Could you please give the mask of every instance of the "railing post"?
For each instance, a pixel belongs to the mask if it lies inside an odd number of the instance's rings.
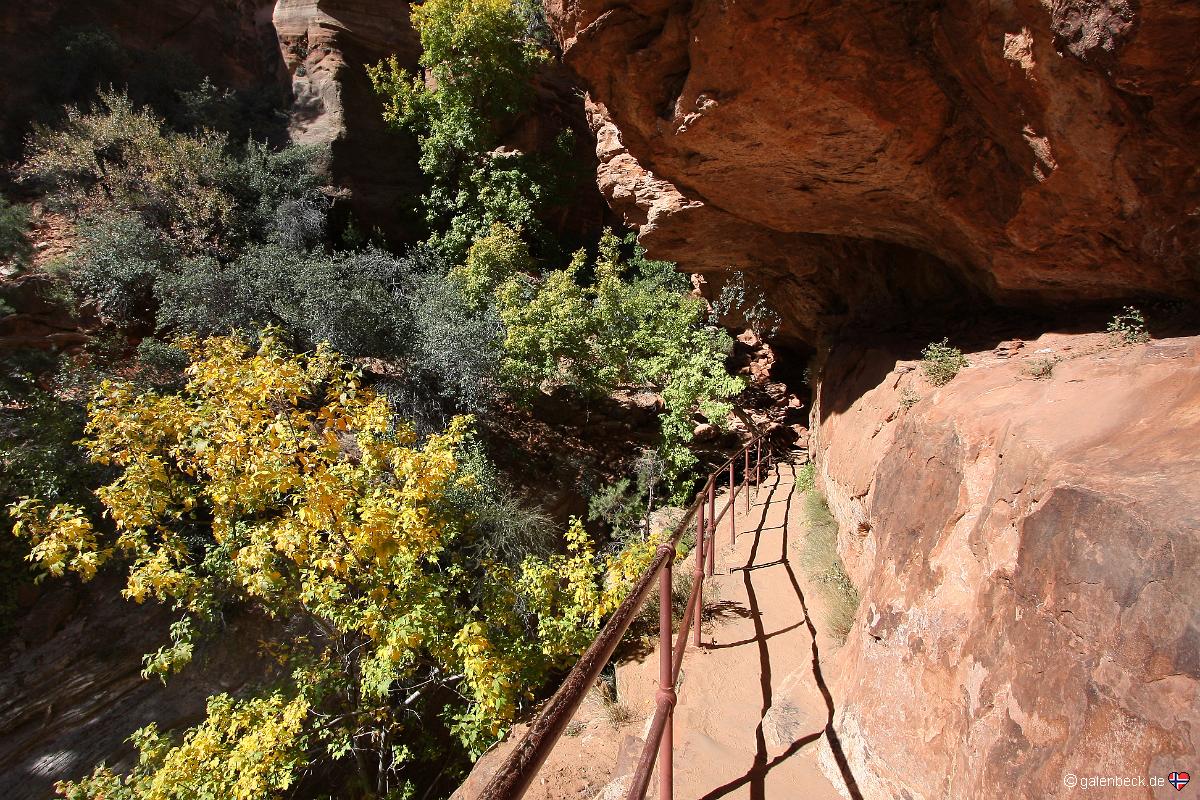
[[[677,700],[674,686],[672,632],[672,568],[674,556],[674,546],[667,544],[660,547],[669,549],[670,553],[667,557],[660,576],[660,604],[659,637],[660,664],[658,704],[666,707],[666,720],[659,746],[658,762],[659,770],[659,800],[673,800],[673,709]]]
[[[734,461],[737,459],[731,459],[729,466],[729,474],[730,494],[728,512],[729,512],[730,538],[731,545],[736,544],[736,520],[735,522],[736,510],[735,504],[736,498],[736,489]]]
[[[704,561],[705,557],[704,540],[706,531],[705,514],[706,503],[703,499],[699,506],[696,531],[697,549],[693,572],[693,582],[700,586],[695,612],[694,629],[694,645],[699,648],[701,644],[701,621],[703,602]]]
[[[750,496],[750,451],[748,445],[744,452],[745,457],[744,462],[743,483],[745,496],[745,502],[746,512],[749,513],[751,505]]]
[[[715,492],[715,473],[710,479],[708,485],[708,501],[709,505],[708,526],[709,535],[708,542],[706,546],[707,554],[707,573],[710,577],[714,575],[715,565],[715,537],[716,533]]]
[[[760,473],[761,463],[761,439],[756,444],[755,471],[755,480],[756,486],[761,484],[761,477]]]

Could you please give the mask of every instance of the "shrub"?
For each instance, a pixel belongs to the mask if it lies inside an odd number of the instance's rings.
[[[1054,369],[1061,359],[1056,356],[1051,355],[1035,357],[1027,361],[1022,367],[1022,372],[1030,377],[1037,379],[1047,379],[1051,377]]]
[[[472,520],[472,547],[478,560],[499,562],[517,569],[528,557],[545,558],[553,554],[558,544],[558,537],[549,515],[542,509],[525,501],[490,460],[481,442],[474,435],[465,439],[458,452],[460,474],[467,480],[450,492],[451,501],[464,517]]]
[[[65,268],[73,286],[82,301],[93,306],[102,321],[125,326],[152,319],[156,305],[156,283],[160,275],[172,268],[179,255],[171,243],[145,223],[141,217],[130,213],[85,218],[79,226],[76,247],[66,259]]]
[[[588,520],[604,522],[618,536],[636,530],[645,513],[645,501],[643,495],[638,491],[635,483],[630,478],[624,478],[603,487],[589,498]]]
[[[1107,330],[1113,342],[1119,345],[1127,345],[1143,343],[1150,340],[1150,336],[1146,328],[1143,314],[1136,308],[1132,306],[1127,306],[1108,323]]]
[[[136,108],[125,93],[102,91],[97,108],[87,111],[69,107],[64,123],[54,128],[37,127],[31,136],[18,177],[46,189],[50,204],[78,214],[103,209],[106,214],[136,215],[183,253],[229,258],[248,242],[265,240],[276,219],[277,210],[287,202],[305,199],[320,204],[315,167],[318,149],[292,146],[276,153],[265,145],[250,142],[242,154],[235,153],[225,135],[208,131],[187,135],[166,130],[163,121],[147,110]]]
[[[161,304],[157,318],[159,330],[209,335],[237,330],[248,331],[267,324],[281,324],[307,349],[325,341],[350,357],[398,352],[402,348],[399,301],[384,285],[402,266],[388,254],[372,249],[353,253],[333,254],[294,251],[274,244],[251,247],[227,266],[209,257],[194,258],[160,275],[155,289]]]
[[[469,249],[465,264],[450,271],[449,278],[457,283],[464,299],[479,309],[490,304],[497,287],[519,273],[532,272],[533,262],[528,247],[517,230],[500,223],[494,223],[486,235],[476,239]]]
[[[610,231],[603,237],[594,266],[595,281],[585,284],[582,274],[587,259],[581,250],[566,269],[552,271],[539,280],[518,274],[498,286],[495,299],[505,333],[500,373],[508,388],[520,393],[556,386],[571,386],[586,394],[606,394],[619,385],[651,386],[661,391],[666,412],[662,422],[663,442],[660,451],[666,483],[674,488],[695,459],[688,448],[694,426],[693,415],[699,413],[720,426],[732,408],[726,399],[742,390],[745,382],[728,374],[724,362],[733,342],[724,331],[704,324],[703,302],[679,290],[678,275],[656,262],[647,261],[638,248],[631,263],[622,256],[620,242]]]
[[[456,409],[475,413],[487,409],[500,395],[498,372],[501,354],[500,345],[504,335],[501,320],[492,306],[477,310],[455,285],[438,272],[416,274],[410,279],[407,302],[410,315],[408,347],[410,369],[422,377],[435,396]]]
[[[33,252],[27,237],[27,232],[30,221],[30,214],[27,206],[19,204],[11,204],[6,198],[0,197],[0,263],[9,262],[18,267],[24,266]]]
[[[922,371],[933,386],[943,386],[952,380],[960,370],[968,366],[969,362],[960,349],[948,345],[948,338],[930,344],[922,351]]]
[[[899,405],[902,410],[906,410],[918,403],[922,399],[919,393],[915,391],[912,387],[904,387],[901,391],[899,397]]]

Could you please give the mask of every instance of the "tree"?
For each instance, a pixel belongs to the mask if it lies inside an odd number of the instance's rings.
[[[188,665],[199,637],[218,628],[221,609],[231,603],[252,604],[279,621],[278,637],[267,646],[291,671],[283,686],[246,698],[212,698],[206,720],[178,739],[145,728],[133,737],[141,753],[137,768],[123,781],[106,768],[59,791],[73,798],[274,797],[320,759],[357,764],[359,791],[376,796],[403,786],[438,718],[456,734],[467,752],[478,752],[494,739],[547,677],[584,647],[652,554],[653,542],[636,542],[615,555],[600,558],[579,522],[567,531],[568,555],[529,556],[517,567],[490,560],[488,548],[473,547],[474,519],[453,502],[458,489],[476,481],[458,462],[470,419],[460,418],[422,443],[327,345],[306,356],[291,353],[269,329],[255,350],[235,336],[179,342],[191,359],[187,383],[177,395],[143,390],[119,381],[103,383],[90,405],[85,445],[93,460],[114,469],[117,477],[96,492],[114,529],[102,529],[78,506],[26,498],[12,506],[16,531],[32,544],[30,558],[49,574],[77,573],[86,580],[114,560],[126,571],[125,597],[168,603],[180,613],[169,645],[146,657],[146,675],[166,677]]]
[[[540,5],[527,0],[429,0],[413,8],[412,20],[421,40],[420,75],[407,72],[394,56],[368,69],[375,91],[383,100],[385,121],[416,136],[421,150],[420,165],[432,184],[423,200],[436,244],[456,260],[497,222],[521,229],[536,242],[548,239],[538,215],[561,194],[559,185],[569,178],[569,156],[574,142],[565,131],[546,154],[524,153],[501,146],[501,135],[531,101],[533,71],[549,54],[532,34],[530,21],[540,13]]]
[[[601,240],[592,283],[582,282],[586,258],[581,250],[566,269],[553,271],[538,279],[517,273],[496,287],[496,304],[505,329],[501,375],[511,389],[519,392],[559,386],[573,386],[586,393],[605,394],[622,385],[650,386],[662,392],[666,412],[662,423],[663,439],[660,453],[665,465],[665,480],[675,486],[695,460],[687,446],[693,434],[692,415],[699,413],[720,426],[732,409],[726,399],[744,389],[744,381],[727,373],[724,362],[732,343],[727,333],[705,322],[703,301],[684,292],[672,264],[647,260],[636,246],[631,260],[623,258],[621,241],[609,230]]]

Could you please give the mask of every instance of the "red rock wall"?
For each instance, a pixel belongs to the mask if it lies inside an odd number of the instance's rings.
[[[677,260],[686,270],[718,274],[732,263],[759,276],[787,318],[787,334],[810,340],[838,321],[887,309],[917,310],[965,294],[1017,305],[1103,300],[1147,294],[1200,296],[1200,185],[1197,181],[1200,86],[1194,68],[1200,49],[1200,6],[1190,0],[1061,0],[803,3],[798,0],[546,0],[567,64],[577,70],[590,92],[601,163],[599,182],[615,208],[637,225],[652,255]]]
[[[419,200],[425,184],[416,162],[419,155],[414,139],[390,130],[381,117],[382,106],[374,94],[364,67],[395,53],[402,65],[414,70],[421,47],[410,22],[407,2],[376,2],[372,0],[277,0],[272,19],[291,84],[293,100],[289,116],[289,132],[294,142],[330,145],[332,158],[329,170],[364,233],[380,228],[393,243],[411,239],[421,230]]]
[[[841,653],[836,729],[864,798],[960,799],[1077,797],[1064,784],[1064,775],[1164,776],[1196,762],[1200,716],[1200,479],[1200,338],[1169,339],[1127,348],[1110,348],[1104,336],[1044,336],[1007,358],[1006,348],[971,355],[972,365],[942,389],[931,388],[913,362],[900,360],[887,348],[842,344],[828,356],[813,413],[814,448],[822,487],[841,526],[840,550],[862,597],[854,629]],[[1025,374],[1032,358],[1066,356],[1046,381]],[[1133,789],[1103,796],[1137,798],[1178,796],[1166,790]],[[903,395],[922,398],[905,410]]]

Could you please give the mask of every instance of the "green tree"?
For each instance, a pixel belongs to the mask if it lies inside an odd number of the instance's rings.
[[[420,166],[432,183],[424,202],[436,243],[455,259],[462,258],[473,241],[487,234],[492,225],[499,222],[521,229],[535,240],[546,239],[539,214],[559,196],[574,140],[565,131],[548,154],[524,153],[501,147],[501,134],[528,105],[532,95],[531,80],[535,67],[549,55],[531,34],[529,20],[538,13],[530,0],[429,0],[413,7],[413,23],[421,39],[420,75],[404,70],[393,56],[368,70],[376,92],[383,99],[385,120],[416,135],[421,151]]]
[[[675,485],[696,460],[687,446],[692,437],[693,415],[699,413],[721,426],[732,408],[727,399],[742,390],[745,382],[728,374],[724,364],[732,343],[727,333],[706,323],[704,301],[683,291],[680,277],[669,264],[647,260],[637,247],[630,261],[621,256],[622,244],[610,230],[601,239],[591,284],[582,279],[587,257],[580,251],[566,269],[552,271],[539,280],[520,273],[509,278],[496,289],[497,309],[505,327],[501,377],[517,393],[568,385],[590,394],[605,394],[622,385],[647,386],[662,392],[664,406],[662,455],[668,484]]]

